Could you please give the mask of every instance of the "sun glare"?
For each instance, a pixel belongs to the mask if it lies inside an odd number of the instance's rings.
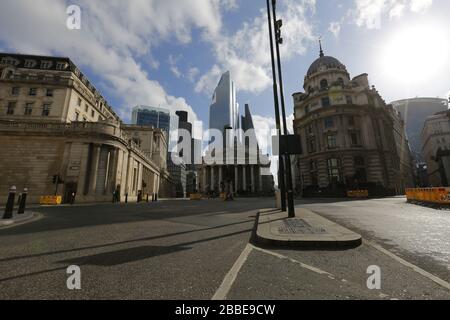
[[[449,61],[449,46],[447,37],[444,29],[434,25],[428,24],[422,24],[424,25],[408,26],[395,32],[385,45],[381,61],[384,72],[397,81],[401,81],[407,83],[417,83],[429,80],[434,76],[440,73]]]

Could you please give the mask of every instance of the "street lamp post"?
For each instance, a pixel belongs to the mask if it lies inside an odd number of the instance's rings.
[[[276,0],[272,0],[273,20],[275,28],[276,48],[277,62],[280,87],[280,94],[282,114],[284,134],[286,138],[286,145],[284,157],[285,157],[286,171],[287,194],[288,198],[288,213],[290,218],[295,218],[295,210],[293,194],[293,189],[291,164],[291,160],[289,150],[289,143],[287,125],[285,102],[284,95],[283,82],[281,61],[280,52],[280,46],[283,42],[281,35],[282,20],[277,20],[276,11]]]
[[[274,102],[275,114],[277,133],[280,137],[282,134],[281,130],[280,117],[279,103],[278,94],[278,89],[276,73],[273,39],[272,23],[271,19],[270,4],[270,0],[266,0],[267,5],[269,32],[270,41],[271,59],[272,64],[273,84]],[[281,195],[281,201],[282,211],[285,212],[286,210],[286,197],[285,178],[284,159],[280,154],[279,159],[279,167],[278,182],[280,187]]]

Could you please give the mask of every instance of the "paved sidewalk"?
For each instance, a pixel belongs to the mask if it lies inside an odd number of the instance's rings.
[[[260,211],[258,221],[256,235],[256,241],[263,244],[290,247],[308,247],[315,248],[319,247],[334,248],[350,248],[359,246],[362,242],[362,236],[318,215],[307,209],[301,208],[296,208],[296,218],[287,218],[287,212],[276,211],[269,209]]]
[[[41,214],[33,212],[26,212],[26,213],[19,215],[15,213],[14,214],[12,219],[0,219],[0,229],[22,224],[26,222],[29,222],[34,221],[40,218]]]

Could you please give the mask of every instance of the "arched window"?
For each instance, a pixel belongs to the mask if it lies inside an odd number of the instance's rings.
[[[339,77],[337,80],[337,83],[342,86],[344,86],[344,82],[343,78]]]
[[[321,89],[324,89],[328,88],[328,81],[326,79],[322,79],[324,80],[321,80],[320,85]]]

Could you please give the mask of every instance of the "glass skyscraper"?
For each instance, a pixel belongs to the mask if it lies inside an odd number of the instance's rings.
[[[234,129],[239,129],[239,106],[236,100],[236,89],[233,81],[232,81],[230,72],[228,71],[222,75],[212,99],[212,103],[210,107],[210,115],[209,128],[219,130],[223,132],[225,127],[230,127]]]
[[[132,124],[143,126],[150,126],[164,130],[169,136],[170,128],[170,112],[166,109],[147,106],[137,106],[133,108],[132,117]]]

